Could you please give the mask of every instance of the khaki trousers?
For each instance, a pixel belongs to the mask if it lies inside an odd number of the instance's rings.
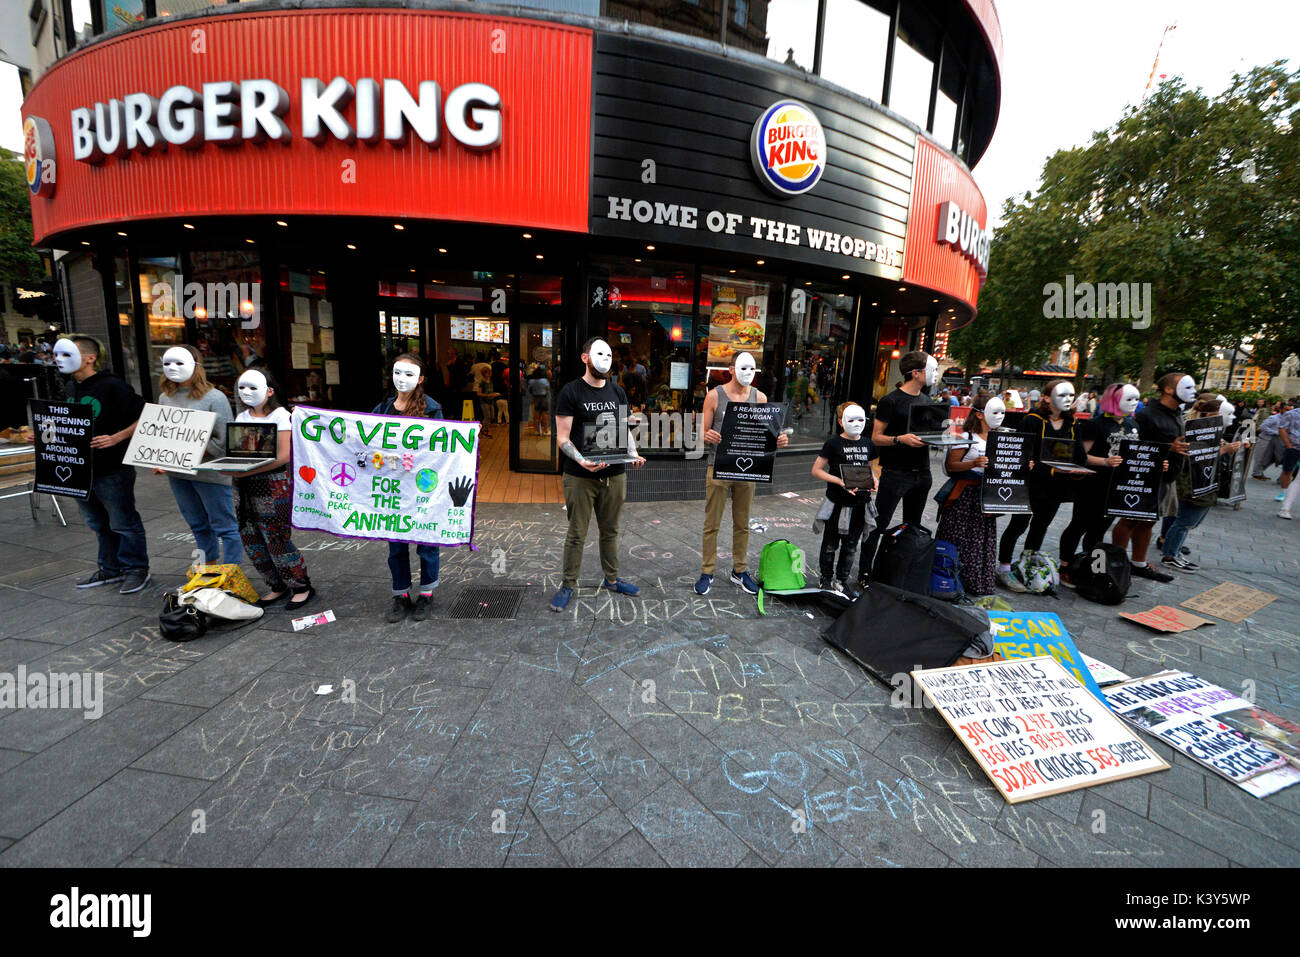
[[[714,575],[717,561],[717,541],[728,496],[731,500],[733,569],[738,573],[747,572],[747,551],[750,515],[756,483],[743,481],[722,481],[714,479],[714,470],[711,465],[706,476],[706,504],[703,546],[702,573],[708,575]]]
[[[617,542],[621,509],[626,499],[626,473],[607,478],[574,476],[566,472],[562,477],[562,485],[569,521],[563,556],[563,582],[565,586],[576,587],[580,571],[584,546],[591,518],[594,512],[599,528],[599,543],[600,559],[606,583],[618,580]]]

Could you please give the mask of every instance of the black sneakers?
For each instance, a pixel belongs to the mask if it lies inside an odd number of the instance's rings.
[[[386,622],[391,623],[396,623],[404,620],[411,608],[411,604],[408,594],[398,595],[393,597],[392,605],[385,617]]]
[[[76,588],[83,589],[92,588],[114,584],[122,582],[124,578],[124,574],[120,572],[112,573],[108,572],[103,569],[97,569],[90,577],[76,584]]]
[[[1130,563],[1131,573],[1133,576],[1145,578],[1160,582],[1169,582],[1174,580],[1174,576],[1160,570],[1149,564],[1139,565]]]
[[[1193,571],[1199,568],[1198,564],[1182,557],[1182,555],[1170,557],[1162,557],[1162,564],[1182,571]]]
[[[414,605],[411,616],[414,621],[426,621],[431,612],[432,600],[431,596],[419,595]]]
[[[124,574],[119,593],[125,595],[139,592],[146,588],[152,579],[149,570],[132,570]]]

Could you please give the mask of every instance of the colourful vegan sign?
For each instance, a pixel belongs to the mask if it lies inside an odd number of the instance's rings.
[[[294,527],[321,530],[337,536],[454,546],[472,543],[474,493],[477,483],[479,423],[343,412],[300,406],[293,411]]]
[[[1049,654],[1102,702],[1106,701],[1083,656],[1072,640],[1060,618],[1056,614],[1032,611],[989,611],[988,615],[996,629],[995,650],[1008,659],[1027,658]]]

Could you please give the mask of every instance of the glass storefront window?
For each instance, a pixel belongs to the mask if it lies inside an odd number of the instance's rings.
[[[930,92],[934,70],[933,61],[912,42],[901,30],[896,45],[891,85],[890,104],[891,109],[911,120],[923,129],[927,126]]]
[[[826,0],[822,58],[822,77],[878,103],[882,97],[885,59],[889,38],[890,18],[860,0]]]
[[[946,149],[951,149],[953,142],[953,135],[955,127],[957,111],[957,104],[941,90],[936,96],[935,120],[932,134],[938,143]]]
[[[118,324],[123,363],[122,376],[133,389],[140,391],[145,385],[141,379],[135,330],[132,292],[129,279],[130,273],[128,260],[124,257],[114,259],[114,282],[116,299],[115,308]],[[140,394],[151,395],[151,391],[147,389]]]
[[[143,0],[100,0],[100,7],[104,31],[109,32],[143,21],[145,17],[145,12]]]
[[[847,375],[848,349],[853,330],[855,307],[855,297],[843,289],[804,281],[793,289],[790,296],[786,356],[785,400],[791,403],[790,425],[796,430],[790,444],[795,447],[818,445],[837,428],[835,409],[839,403],[847,400]]]
[[[767,58],[811,73],[814,64],[818,0],[772,0],[767,5],[766,33],[767,37]]]
[[[308,403],[329,407],[334,403],[335,388],[340,384],[340,371],[335,342],[335,325],[333,305],[328,296],[326,276],[323,270],[313,270],[296,264],[280,266],[278,279],[280,347],[282,358],[280,373],[281,388],[292,404]]]
[[[155,390],[157,381],[162,373],[161,356],[169,347],[187,342],[183,302],[183,291],[174,288],[179,281],[180,270],[178,256],[141,256],[138,260],[138,281],[140,298],[147,310],[149,331],[148,366],[146,373],[153,382]]]
[[[186,277],[187,283],[194,280],[205,291],[204,302],[193,314],[194,337],[192,343],[200,352],[208,379],[234,399],[236,379],[250,366],[266,362],[265,316],[262,311],[261,255],[251,246],[246,250],[193,251],[190,257],[190,272]]]
[[[736,353],[746,351],[755,357],[757,368],[754,385],[773,400],[777,381],[777,360],[780,337],[784,284],[761,276],[728,272],[704,273],[701,279],[699,321],[697,326],[696,365],[704,368],[705,374],[697,377],[695,410],[701,410],[708,390],[729,380],[728,366]]]

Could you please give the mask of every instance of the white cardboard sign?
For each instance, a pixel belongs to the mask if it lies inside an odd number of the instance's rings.
[[[215,412],[146,403],[125,454],[124,464],[144,468],[156,468],[183,474],[195,474],[196,468],[202,460],[216,422]]]

